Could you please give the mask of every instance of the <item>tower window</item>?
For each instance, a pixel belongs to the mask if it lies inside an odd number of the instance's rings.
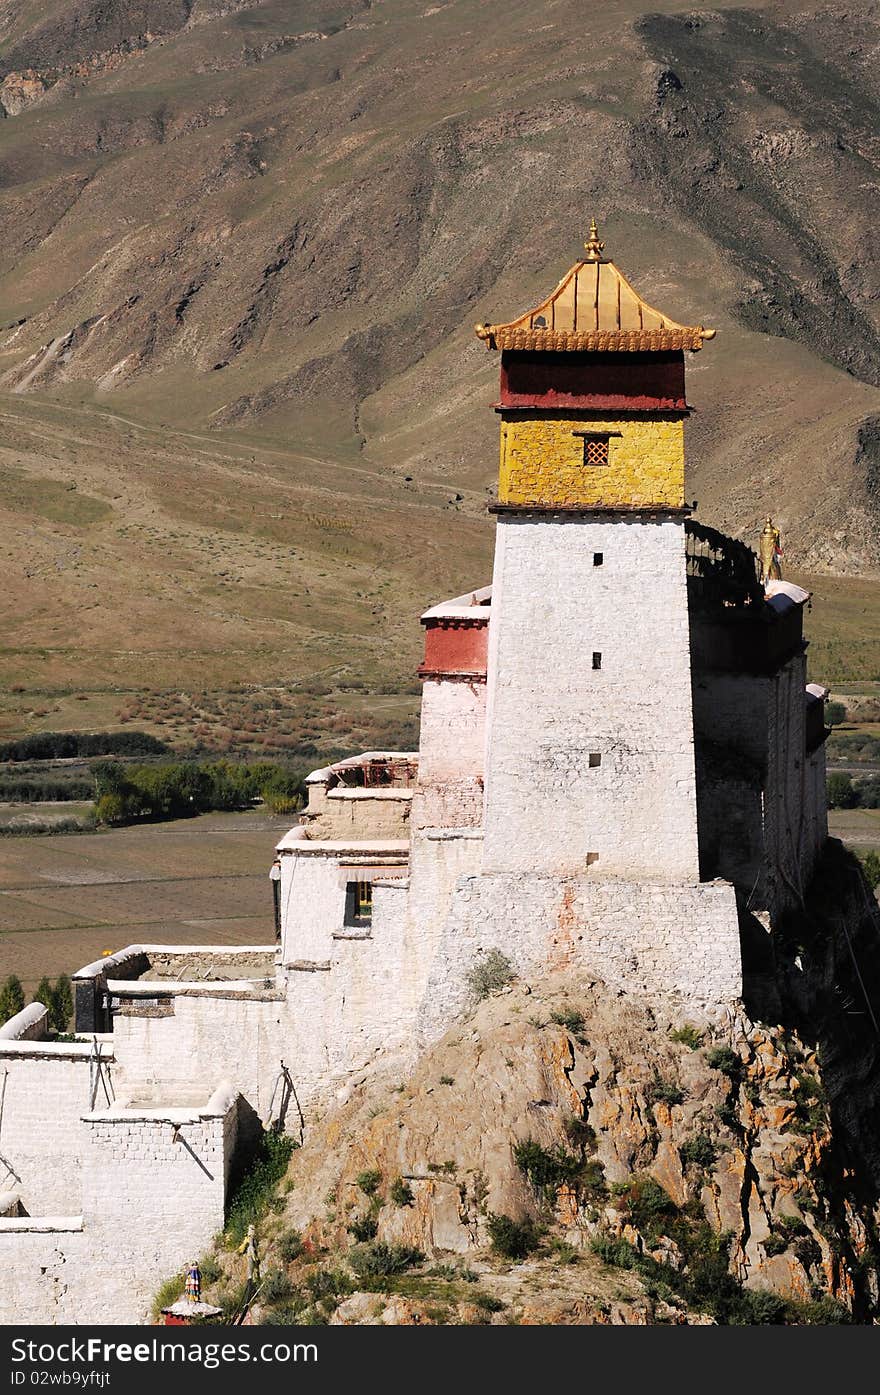
[[[601,753],[593,752],[589,753],[588,762],[590,768],[596,768],[600,766],[602,758]]]
[[[583,462],[586,467],[604,467],[608,466],[609,446],[608,437],[585,437],[583,445]]]
[[[609,442],[612,435],[619,436],[620,432],[599,432],[577,431],[572,434],[582,439],[583,445],[583,466],[588,467],[607,467],[609,463]]]
[[[598,651],[593,651],[592,656],[592,670],[601,670],[602,666],[602,654]]]
[[[346,884],[345,924],[349,926],[366,926],[371,923],[372,911],[372,883],[368,881],[353,881]]]
[[[593,566],[598,567],[602,566],[604,562],[604,554],[601,552],[594,552],[593,557]]]

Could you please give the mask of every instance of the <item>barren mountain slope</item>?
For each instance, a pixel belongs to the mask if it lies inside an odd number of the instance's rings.
[[[646,296],[678,318],[718,325],[720,336],[691,363],[690,485],[704,519],[750,535],[764,510],[774,509],[799,570],[879,569],[880,337],[877,294],[878,77],[880,10],[783,3],[691,15],[670,0],[646,14],[643,0],[492,5],[474,0],[313,0],[245,6],[216,0],[17,0],[0,21],[0,323],[0,373],[6,429],[0,442],[10,624],[26,610],[44,641],[82,609],[57,583],[57,553],[77,549],[81,580],[135,607],[137,664],[170,648],[165,591],[176,566],[188,572],[194,628],[216,648],[235,650],[241,629],[284,652],[285,674],[316,669],[301,658],[315,620],[302,614],[304,573],[323,581],[328,640],[349,635],[361,650],[376,607],[353,605],[379,563],[389,563],[400,612],[484,578],[492,537],[481,507],[495,464],[494,359],[473,338],[473,321],[512,314],[546,291],[575,257],[588,215],[598,215],[611,252]],[[223,593],[192,532],[208,528],[248,561],[265,615]],[[96,511],[29,527],[13,484],[64,490],[72,481],[100,503]],[[300,569],[263,567],[259,534],[264,528],[300,544]],[[375,659],[386,676],[410,667],[416,644],[385,632]],[[8,678],[51,683],[44,658],[8,654]],[[85,626],[85,645],[99,656],[117,644],[102,624]],[[134,597],[130,530],[147,519]],[[46,587],[33,589],[26,573],[34,554],[46,567]],[[159,638],[140,645],[140,621]],[[170,681],[188,681],[160,657]]]

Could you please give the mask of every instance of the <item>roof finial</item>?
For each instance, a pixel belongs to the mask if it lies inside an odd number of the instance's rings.
[[[602,255],[605,245],[599,238],[597,224],[595,218],[591,218],[589,236],[584,245],[587,254],[586,260],[590,262],[598,262],[602,260]]]

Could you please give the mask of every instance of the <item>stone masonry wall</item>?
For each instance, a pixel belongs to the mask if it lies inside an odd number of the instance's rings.
[[[498,874],[461,878],[455,891],[450,915],[430,974],[420,1020],[420,1037],[425,1043],[438,1036],[469,1001],[467,975],[478,956],[493,948],[501,950],[525,977],[575,966],[592,971],[611,986],[652,996],[674,996],[714,1016],[741,995],[741,960],[737,909],[734,889],[723,882],[672,886],[666,885]]]
[[[182,1111],[160,1118],[134,1114],[93,1114],[82,1121],[85,1139],[82,1158],[69,1160],[68,1167],[81,1166],[82,1215],[48,1215],[0,1221],[0,1320],[3,1324],[106,1323],[144,1322],[158,1284],[204,1252],[223,1221],[225,1192],[236,1134],[237,1107],[233,1100],[222,1117],[201,1118]]]
[[[586,870],[588,854],[597,854],[599,876],[696,882],[698,871],[693,731],[683,527],[677,522],[516,517],[498,521],[490,639],[484,870],[576,876]],[[593,652],[601,654],[601,669],[593,668]]]
[[[545,414],[520,413],[502,421],[499,484],[499,500],[510,503],[587,506],[628,504],[680,506],[684,503],[684,445],[682,420],[617,418],[599,419],[576,419],[569,416],[550,417]],[[575,432],[610,433],[607,467],[584,466],[584,438]],[[493,607],[498,595],[493,592]]]
[[[28,1214],[79,1214],[82,1208],[82,1161],[86,1140],[82,1116],[92,1108],[93,1070],[88,1046],[24,1043],[16,1053],[10,1044],[0,1054],[0,1091],[4,1097],[0,1124],[0,1189],[17,1191]],[[105,1064],[103,1077],[112,1096],[112,1049],[103,1044],[102,1052],[110,1058]],[[94,1104],[107,1104],[103,1083],[99,1083]]]

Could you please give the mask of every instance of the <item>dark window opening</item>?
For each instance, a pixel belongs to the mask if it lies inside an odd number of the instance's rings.
[[[371,924],[372,912],[372,883],[368,881],[347,882],[346,891],[345,924],[351,926],[366,926]]]
[[[604,562],[604,554],[601,552],[595,552],[593,555],[593,566],[598,567],[602,566]]]
[[[592,670],[601,670],[602,666],[602,656],[601,652],[595,651],[592,654]]]
[[[589,758],[588,759],[590,768],[600,767],[602,758],[600,753],[593,752],[589,754]]]
[[[595,852],[588,852],[586,856],[586,865],[590,866],[599,861],[599,854]]]

